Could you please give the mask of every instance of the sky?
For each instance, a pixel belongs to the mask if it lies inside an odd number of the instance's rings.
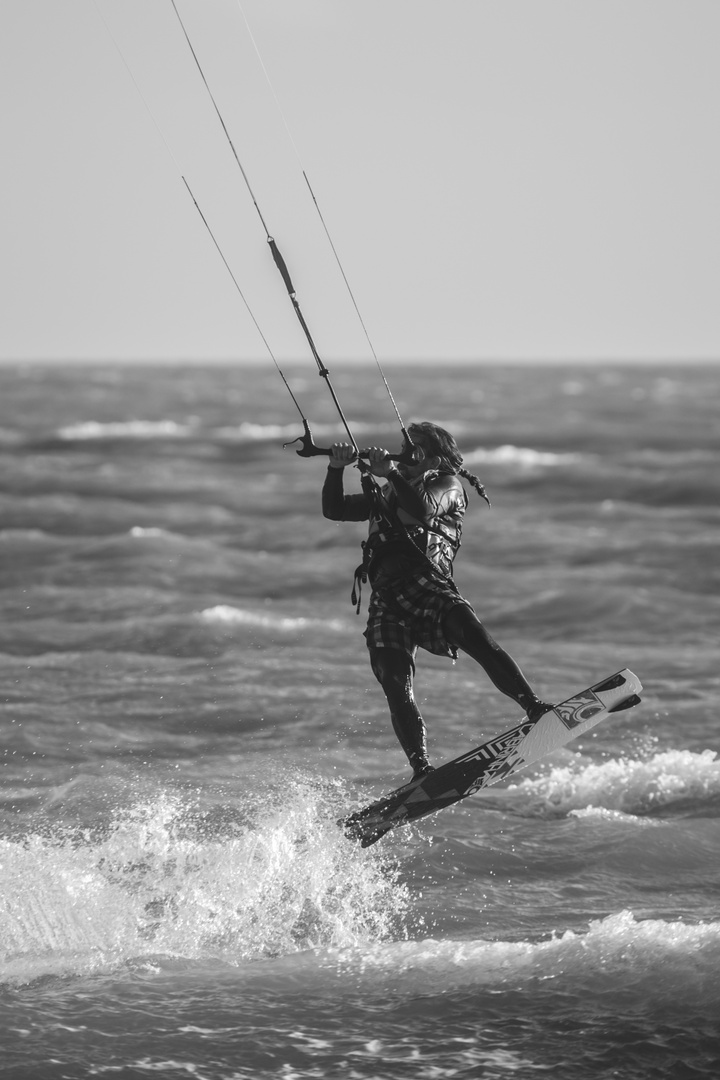
[[[188,47],[171,0],[3,0],[0,4],[0,137],[3,153],[0,210],[0,360],[250,360],[305,361],[311,355],[268,247],[265,224],[285,257],[305,317],[324,361],[397,360],[703,361],[720,359],[720,64],[720,4],[715,0],[175,0],[255,198],[257,210]],[[351,289],[346,286],[302,172],[308,179]],[[209,233],[182,178],[189,186],[216,240]]]

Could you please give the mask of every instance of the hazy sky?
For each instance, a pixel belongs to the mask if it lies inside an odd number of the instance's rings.
[[[243,20],[245,13],[380,360],[410,358],[705,359],[720,358],[720,3],[716,0],[240,0],[176,0],[262,212],[289,265],[303,310],[325,361],[371,356],[302,176],[302,170]],[[0,358],[260,358],[268,355],[183,183],[185,174],[279,362],[310,355],[266,243],[265,234],[168,0],[0,0],[0,134],[2,149]]]

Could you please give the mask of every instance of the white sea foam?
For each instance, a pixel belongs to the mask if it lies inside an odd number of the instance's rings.
[[[220,962],[267,986],[321,986],[324,990],[377,992],[388,985],[394,993],[446,993],[475,986],[504,989],[532,982],[581,994],[628,993],[676,1005],[679,986],[685,1003],[700,1002],[712,1012],[720,1006],[716,973],[720,957],[720,922],[642,919],[628,909],[589,923],[587,930],[569,930],[541,940],[398,940],[396,935],[407,915],[410,895],[380,848],[367,851],[349,843],[334,822],[348,801],[341,787],[298,776],[284,787],[282,796],[250,808],[249,819],[204,816],[175,793],[165,793],[116,814],[103,831],[51,829],[19,840],[0,840],[5,893],[0,952],[4,981],[18,986],[44,976],[110,972],[134,963],[159,972],[171,962]]]
[[[278,440],[289,441],[297,439],[303,435],[302,425],[299,421],[291,424],[271,424],[245,421],[236,426],[216,429],[214,434],[223,438],[249,442],[257,441]],[[338,422],[329,424],[312,424],[311,429],[314,441],[322,440],[327,446],[327,441],[347,440],[347,435],[342,424]],[[352,427],[354,435],[361,436],[366,433],[390,430],[388,425],[370,425],[354,420]],[[393,442],[397,442],[397,435],[393,434]]]
[[[262,803],[239,807],[249,814],[249,821],[227,812],[221,821],[186,804],[178,794],[166,793],[118,813],[99,836],[89,830],[55,828],[49,833],[0,842],[4,889],[4,909],[0,932],[0,961],[4,981],[19,984],[44,976],[104,971],[152,955],[221,961],[226,964],[295,953],[319,947],[357,947],[388,936],[407,907],[406,890],[379,852],[372,858],[347,840],[335,822],[347,801],[339,787],[294,776],[274,797],[265,792]]]
[[[41,529],[33,528],[27,528],[13,529],[0,529],[0,543],[15,544],[36,543],[40,542],[47,543],[59,543],[58,538],[48,533]]]
[[[223,428],[223,433],[230,435],[234,434],[238,438],[249,441],[273,439],[294,439],[303,434],[302,427],[299,423],[284,425],[243,422],[235,429]],[[343,430],[340,424],[324,424],[312,426],[313,436],[330,437],[336,437]]]
[[[192,419],[182,422],[169,419],[157,420],[98,421],[94,420],[82,421],[60,428],[57,433],[60,438],[69,440],[140,439],[186,438],[197,434],[201,429],[198,421]],[[237,425],[204,429],[207,436],[242,442],[260,442],[272,440],[292,441],[304,434],[301,422],[284,424],[244,421]],[[334,441],[340,438],[347,439],[342,423],[312,424],[313,439]],[[352,428],[356,435],[391,429],[387,426],[370,425],[355,421]]]
[[[531,448],[517,446],[510,444],[506,444],[493,448],[485,448],[481,447],[464,454],[464,465],[493,464],[516,466],[523,468],[552,467],[578,463],[584,460],[583,455],[572,453],[565,453],[542,451]]]
[[[157,527],[150,527],[134,526],[128,531],[133,538],[146,538],[165,539],[173,536],[173,534],[167,530]]]
[[[720,796],[720,764],[715,751],[708,750],[698,753],[687,750],[669,750],[642,760],[615,759],[599,763],[587,764],[579,754],[570,765],[552,767],[547,774],[538,778],[522,780],[508,790],[508,795],[521,813],[540,816],[562,815],[591,808],[624,814],[640,815],[678,804],[702,802]]]
[[[234,439],[242,441],[291,440],[302,434],[302,428],[299,423],[286,425],[274,424],[265,424],[249,422],[244,422],[232,427],[228,426],[216,429],[215,435],[227,439]]]
[[[301,616],[289,616],[272,612],[243,609],[228,605],[217,605],[199,612],[199,617],[205,622],[231,626],[232,625],[257,627],[291,633],[304,631],[310,628],[320,628],[337,632],[346,631],[347,625],[339,619],[324,619]]]
[[[582,809],[571,810],[568,816],[580,819],[606,821],[626,824],[636,827],[657,827],[662,825],[661,821],[602,807],[589,806]]]
[[[58,432],[59,437],[70,440],[96,440],[106,438],[124,438],[128,439],[141,438],[183,438],[197,430],[194,424],[183,424],[167,419],[158,421],[134,420],[118,422],[85,421],[63,427]]]
[[[481,985],[508,987],[532,979],[552,980],[558,990],[562,984],[585,986],[590,992],[601,992],[613,986],[618,990],[640,986],[641,993],[676,1001],[679,984],[701,995],[712,984],[717,1000],[718,986],[715,973],[720,954],[720,921],[704,922],[692,925],[680,920],[639,919],[629,910],[625,910],[590,923],[587,932],[566,931],[545,941],[439,940],[431,939],[370,946],[359,951],[342,953],[338,960],[372,984],[391,974],[395,991],[401,992],[413,986],[432,986],[434,994]],[[710,1010],[717,1006],[706,1001]]]

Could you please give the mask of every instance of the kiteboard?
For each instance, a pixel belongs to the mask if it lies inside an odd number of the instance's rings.
[[[625,669],[573,696],[532,721],[528,720],[412,782],[386,795],[340,822],[349,838],[359,840],[362,847],[370,846],[392,829],[443,809],[520,770],[584,734],[612,713],[631,708],[640,702],[641,682],[631,670]]]

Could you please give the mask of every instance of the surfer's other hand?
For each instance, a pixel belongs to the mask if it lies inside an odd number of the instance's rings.
[[[331,468],[342,469],[356,460],[356,454],[353,446],[347,443],[334,443],[330,449],[330,460],[329,464]]]
[[[368,459],[371,471],[373,475],[382,477],[387,476],[390,471],[394,468],[394,464],[390,459],[390,455],[385,449],[377,447],[371,447],[368,451]]]

